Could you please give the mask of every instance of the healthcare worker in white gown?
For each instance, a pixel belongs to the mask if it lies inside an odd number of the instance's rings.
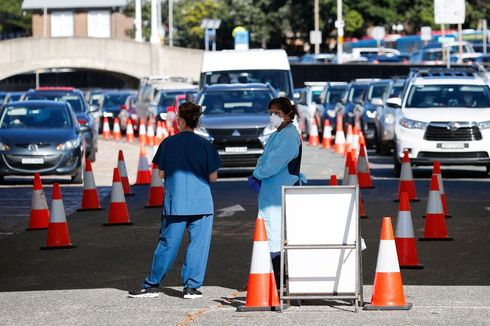
[[[280,97],[271,100],[268,106],[270,118],[270,126],[277,129],[270,137],[267,142],[262,155],[259,159],[253,173],[253,178],[256,183],[260,185],[258,197],[258,202],[259,216],[264,218],[274,271],[276,278],[276,285],[279,286],[281,235],[281,202],[282,186],[291,186],[297,184],[301,178],[304,183],[304,176],[300,173],[301,157],[302,151],[300,135],[297,129],[292,123],[294,119],[298,114],[296,106],[286,97]]]

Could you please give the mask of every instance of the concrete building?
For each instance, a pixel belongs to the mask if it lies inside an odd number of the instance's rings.
[[[123,8],[127,6],[129,0],[24,0],[22,4],[22,9],[28,11],[32,11],[32,34],[34,38],[43,37],[88,37],[122,39],[131,39],[126,35],[126,31],[132,29],[134,25],[134,19],[123,14]]]

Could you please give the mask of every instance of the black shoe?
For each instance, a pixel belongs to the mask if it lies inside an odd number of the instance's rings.
[[[155,298],[159,296],[159,292],[157,287],[143,288],[143,287],[136,290],[130,290],[128,293],[128,297],[135,298]]]
[[[186,299],[191,299],[202,298],[202,292],[194,288],[184,288],[183,293],[183,298]]]

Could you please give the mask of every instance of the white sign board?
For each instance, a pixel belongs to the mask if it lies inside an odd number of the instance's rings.
[[[432,31],[431,27],[427,26],[423,26],[422,28],[421,26],[421,40],[424,41],[430,41],[432,38]]]
[[[310,31],[310,44],[321,44],[322,42],[322,35],[321,31],[317,31],[314,30]]]
[[[302,294],[300,295],[324,293],[332,295],[349,293],[353,295],[359,293],[360,282],[360,246],[358,204],[358,190],[353,186],[306,186],[304,187],[284,187],[283,203],[283,229],[284,251],[287,273],[288,295]],[[338,248],[326,248],[331,245]],[[341,248],[346,245],[350,248]]]
[[[434,0],[434,6],[435,24],[463,24],[465,20],[465,0]]]
[[[385,35],[385,28],[380,26],[376,26],[378,27],[374,27],[371,31],[371,35],[375,40],[379,41],[384,39]]]

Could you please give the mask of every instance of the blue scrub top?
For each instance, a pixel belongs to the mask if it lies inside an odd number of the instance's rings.
[[[164,171],[164,185],[165,189],[164,204],[164,215],[205,215],[214,213],[213,201],[210,188],[209,175],[219,169],[221,165],[221,160],[218,153],[215,148],[210,142],[190,131],[184,131],[165,139],[160,145],[153,159],[153,163],[157,164],[159,169]]]

